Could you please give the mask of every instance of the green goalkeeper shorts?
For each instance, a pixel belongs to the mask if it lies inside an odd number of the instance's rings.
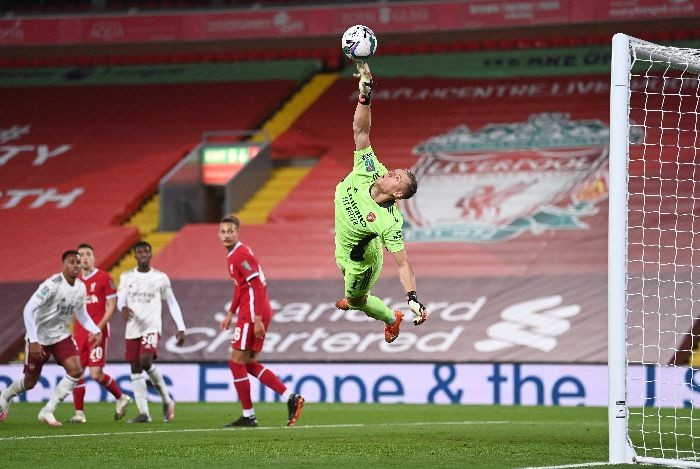
[[[379,278],[382,269],[383,261],[382,256],[378,256],[377,260],[368,267],[365,271],[358,273],[352,273],[339,262],[337,263],[344,277],[345,297],[358,298],[369,294],[373,286]]]

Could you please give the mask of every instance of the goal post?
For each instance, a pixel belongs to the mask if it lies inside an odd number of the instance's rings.
[[[688,363],[698,342],[700,303],[700,50],[662,46],[617,33],[612,44],[610,111],[608,271],[608,415],[610,463],[640,463],[700,467],[700,409],[700,373],[696,375],[693,362]]]
[[[629,130],[628,118],[630,54],[629,50],[630,38],[622,34],[617,34],[613,37],[611,69],[610,109],[609,190],[608,263],[608,415],[609,437],[609,462],[614,463],[632,462],[631,454],[628,456],[626,394],[626,348],[625,341],[626,313],[626,257],[628,136]]]

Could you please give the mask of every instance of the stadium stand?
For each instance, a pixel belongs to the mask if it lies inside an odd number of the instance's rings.
[[[303,256],[308,255],[317,260],[324,258],[297,248],[307,237],[317,242],[326,238],[333,225],[332,194],[337,183],[347,172],[352,150],[352,132],[348,122],[354,107],[352,81],[345,79],[337,82],[273,144],[273,154],[280,158],[288,158],[292,155],[321,156],[320,160],[305,179],[271,212],[266,229],[255,229],[253,238],[261,240],[256,250],[276,278],[294,278],[301,273],[308,277],[335,276],[336,268],[332,261],[303,262]],[[373,108],[372,141],[377,152],[388,167],[415,167],[418,157],[411,151],[417,143],[447,130],[459,123],[476,129],[490,122],[517,122],[525,120],[536,109],[541,112],[551,111],[566,112],[579,119],[606,119],[607,96],[603,93],[576,100],[565,98],[553,101],[549,95],[540,98],[502,99],[500,106],[488,101],[429,98],[420,100],[420,119],[405,119],[415,112],[415,101],[397,99],[383,100],[380,92]],[[502,271],[502,263],[494,263],[494,259],[507,259],[514,269],[533,268],[533,248],[541,244],[537,237],[526,236],[524,240],[504,246],[474,246],[445,243],[431,243],[411,246],[412,257],[432,276],[448,275],[465,276]],[[432,89],[464,89],[477,86],[515,86],[526,83],[521,80],[507,80],[496,82],[430,78],[413,79],[381,78],[381,88],[391,95],[391,90],[410,90],[414,93]],[[212,227],[190,227],[176,238],[175,246],[183,239],[197,240],[202,238],[202,231]],[[605,265],[605,252],[598,257],[587,255],[581,264],[597,271]],[[289,233],[300,233],[301,240],[291,236],[284,238],[284,242],[267,242],[278,237],[276,230],[285,227]],[[176,272],[176,277],[187,275],[191,268],[173,263],[167,265]],[[572,233],[558,232],[562,252],[571,241]],[[454,263],[448,253],[468,259],[469,269]],[[605,213],[600,213],[594,218],[601,229],[597,236],[604,234]],[[558,264],[565,271],[573,253],[569,253]],[[172,247],[176,251],[162,253],[173,261],[181,256],[172,254],[184,248]],[[590,80],[597,83],[604,79],[599,76],[580,77],[582,81]],[[297,252],[302,257],[289,263],[289,255]],[[327,246],[311,242],[328,256]],[[541,82],[551,86],[559,80],[549,78]],[[547,269],[553,264],[548,259]]]
[[[185,63],[215,63],[315,58],[321,60],[326,70],[336,71],[344,67],[344,59],[337,47],[317,46],[289,48],[284,45],[250,49],[235,47],[222,50],[194,50],[187,52],[174,51],[144,52],[135,51],[123,55],[111,52],[104,56],[94,52],[89,54],[74,56],[37,56],[35,50],[31,56],[23,54],[10,57],[0,57],[0,68],[48,67],[81,65],[87,66]],[[396,55],[437,54],[457,52],[500,50],[516,50],[567,47],[594,46],[610,43],[610,34],[591,34],[567,37],[559,36],[516,39],[493,39],[471,40],[457,39],[425,43],[407,43],[391,42],[382,45],[382,56]],[[662,43],[691,40],[700,38],[700,29],[689,28],[671,31],[654,31],[638,34],[640,38]]]
[[[418,275],[420,289],[433,295],[432,301],[460,302],[485,294],[497,305],[470,321],[470,327],[459,339],[462,345],[431,358],[544,361],[563,360],[590,362],[604,360],[605,348],[595,339],[567,343],[556,356],[532,350],[495,351],[491,354],[476,353],[471,345],[498,315],[498,307],[530,296],[533,291],[543,296],[566,292],[567,300],[583,306],[576,327],[596,328],[605,309],[606,230],[607,210],[604,202],[605,178],[591,168],[590,173],[573,176],[577,183],[555,196],[546,186],[538,186],[517,208],[502,206],[502,211],[517,210],[527,219],[543,221],[517,231],[507,243],[490,240],[466,242],[450,239],[408,243],[409,256]],[[479,72],[490,76],[472,77],[467,54],[447,54],[419,67],[410,58],[376,58],[373,64],[378,83],[373,102],[372,145],[389,168],[406,167],[420,170],[418,146],[461,126],[476,132],[492,124],[527,123],[536,114],[563,116],[565,121],[547,128],[546,132],[561,132],[567,126],[608,125],[608,75],[580,75],[577,70],[549,70],[536,77],[501,78],[499,70]],[[283,160],[313,157],[321,158],[306,177],[270,213],[267,225],[243,227],[242,238],[251,243],[264,266],[275,300],[282,304],[300,302],[321,305],[330,304],[341,292],[338,272],[333,259],[333,191],[338,181],[348,172],[353,148],[350,120],[355,104],[355,82],[346,76],[332,84],[273,144],[273,157]],[[216,239],[216,225],[188,225],[153,261],[170,273],[176,287],[188,294],[184,308],[213,312],[195,320],[198,326],[207,327],[215,310],[226,301],[227,284],[223,269],[224,254]],[[432,180],[429,173],[423,173],[425,188],[431,200],[422,212],[440,211],[457,203],[457,196],[435,197],[436,183],[466,189],[475,182],[446,174]],[[396,298],[400,289],[391,257],[385,259],[385,272],[375,294]],[[557,206],[565,213],[574,200],[590,202],[585,210],[566,217],[541,219],[547,206]],[[525,165],[543,155],[524,147],[514,147],[516,159]],[[287,350],[284,355],[268,354],[281,360],[305,359],[304,352]],[[600,140],[585,151],[599,161],[603,146]],[[283,324],[285,332],[302,334],[304,324]],[[198,359],[217,359],[219,352],[197,354]],[[447,324],[436,315],[433,326],[442,331]],[[430,71],[431,76],[414,76],[416,68]],[[419,219],[409,216],[407,221],[415,226]],[[519,171],[513,170],[502,177],[510,178]],[[528,180],[539,185],[540,176]],[[409,214],[416,206],[404,206]]]
[[[60,236],[70,244],[87,235],[93,238],[105,266],[137,236],[137,229],[119,226],[153,191],[158,178],[196,142],[201,131],[220,126],[246,128],[259,126],[300,84],[277,77],[263,84],[259,76],[232,84],[224,74],[207,73],[188,84],[130,85],[97,85],[91,82],[105,70],[172,70],[166,66],[207,70],[247,64],[259,71],[268,66],[282,71],[292,59],[307,58],[327,71],[342,72],[345,78],[332,83],[273,143],[273,159],[286,165],[318,158],[318,162],[283,201],[266,211],[263,225],[246,224],[243,230],[265,265],[276,302],[287,303],[302,300],[321,305],[335,300],[339,280],[332,256],[332,191],[347,171],[352,147],[350,119],[355,100],[353,84],[338,49],[314,38],[294,49],[283,43],[211,44],[185,47],[73,48],[45,54],[26,53],[18,47],[0,59],[1,75],[14,82],[0,93],[15,105],[30,103],[1,128],[31,124],[31,133],[8,142],[47,152],[64,144],[85,150],[82,161],[65,165],[49,177],[45,171],[62,156],[51,158],[36,172],[26,161],[12,178],[46,184],[59,176],[67,182],[56,187],[60,195],[74,187],[99,188],[107,196],[63,212],[60,220],[72,227]],[[606,125],[608,106],[608,53],[611,27],[568,30],[560,26],[558,31],[539,29],[393,37],[382,43],[382,56],[372,59],[379,76],[372,140],[382,160],[390,167],[411,167],[424,176],[429,197],[405,204],[411,258],[423,288],[442,300],[459,304],[487,294],[490,308],[468,325],[475,330],[461,334],[460,344],[472,343],[515,298],[526,300],[530,291],[554,297],[563,293],[586,312],[576,319],[581,328],[592,328],[605,306],[605,171],[589,161],[589,173],[569,175],[574,182],[556,191],[528,178],[535,190],[517,206],[490,207],[494,211],[477,215],[494,222],[493,235],[513,238],[507,243],[481,238],[462,244],[460,236],[484,236],[467,230],[455,234],[431,213],[461,213],[462,218],[472,218],[468,179],[455,186],[461,174],[434,175],[442,169],[439,152],[425,152],[418,148],[463,129],[478,133],[492,125],[525,124],[539,118],[545,120],[544,134],[587,123]],[[211,326],[213,311],[220,311],[230,288],[222,273],[223,256],[212,225],[186,226],[153,262],[172,276],[186,311],[211,311],[210,316],[189,317],[195,327]],[[5,192],[5,203],[21,208],[3,226],[32,226],[11,231],[23,250],[33,249],[47,261],[29,264],[16,261],[1,288],[19,291],[56,268],[33,231],[55,232],[55,220],[45,221],[28,199]],[[431,356],[431,360],[605,361],[604,347],[593,340],[563,337],[564,355],[517,351],[477,354],[469,346]],[[245,2],[116,1],[106,3],[110,12],[242,6]],[[661,42],[695,40],[700,34],[696,26],[643,28],[638,36]],[[50,92],[42,77],[59,67],[66,80],[85,82],[79,87],[67,82]],[[513,147],[510,161],[535,161],[544,156],[527,146]],[[219,354],[186,356],[164,351],[165,360],[222,360],[220,349]],[[378,291],[396,292],[395,270],[389,264]],[[86,1],[67,1],[50,12],[85,10]],[[47,2],[34,1],[26,12],[40,14],[48,11]],[[72,134],[65,128],[77,114],[83,131]],[[298,349],[276,359],[309,359]],[[436,233],[452,233],[437,241],[424,227],[437,226]],[[19,155],[5,164],[9,176],[21,160]],[[101,102],[100,108],[79,114],[90,102]],[[599,140],[585,155],[601,155]],[[300,4],[286,1],[265,3],[263,7]],[[118,174],[129,174],[127,183],[116,184]],[[567,69],[562,57],[580,62]],[[122,357],[120,347],[113,348],[111,359]],[[583,56],[596,58],[597,63],[582,63]],[[80,231],[81,223],[96,231]],[[20,80],[34,88],[18,86]],[[435,319],[437,329],[446,324]]]
[[[61,252],[87,240],[96,247],[102,269],[110,266],[140,237],[137,228],[120,226],[156,190],[159,179],[199,142],[203,131],[222,128],[243,129],[257,128],[296,88],[318,65],[313,61],[286,61],[268,68],[269,74],[254,66],[255,74],[239,69],[228,78],[219,76],[217,83],[166,83],[148,84],[148,73],[131,75],[126,84],[114,84],[114,77],[100,82],[96,75],[120,74],[113,69],[92,69],[71,78],[59,73],[54,78],[57,82],[46,86],[31,86],[31,80],[24,80],[24,87],[10,77],[0,86],[0,100],[3,104],[3,113],[0,117],[0,144],[1,186],[0,236],[7,240],[0,248],[5,267],[0,275],[0,296],[14,300],[5,303],[7,314],[0,315],[0,344],[11,344],[20,331],[9,326],[18,320],[22,306],[39,281],[59,270]],[[94,79],[91,84],[79,84]]]

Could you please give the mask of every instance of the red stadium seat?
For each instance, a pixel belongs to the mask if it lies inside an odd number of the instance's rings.
[[[278,51],[274,49],[268,49],[270,50],[266,50],[262,51],[262,56],[263,60],[274,60],[279,58],[279,51]]]
[[[488,39],[487,40],[483,40],[481,43],[482,48],[485,50],[494,50],[496,49],[498,44],[497,41]]]
[[[153,55],[153,63],[162,64],[168,63],[170,61],[169,59],[169,55],[165,53],[158,53]]]
[[[87,67],[92,65],[92,57],[90,56],[79,56],[77,59],[77,65],[83,66]]]
[[[296,50],[292,49],[282,49],[280,52],[280,58],[283,59],[291,59],[296,58],[297,54],[296,55]]]
[[[464,46],[462,42],[451,42],[446,45],[446,48],[448,52],[460,52],[464,50]]]
[[[654,41],[663,42],[668,42],[672,40],[673,38],[671,33],[667,31],[656,31],[658,32],[654,32],[652,36]]]
[[[572,47],[576,47],[584,45],[585,43],[584,39],[580,37],[571,37],[567,39],[567,45]]]
[[[189,52],[183,52],[182,55],[182,61],[185,63],[197,63],[202,61],[202,57],[200,53],[191,51],[187,51]]]
[[[671,33],[674,40],[687,40],[691,38],[691,33],[687,30],[676,30],[678,31],[674,31]]]
[[[78,58],[74,56],[66,56],[61,58],[61,65],[66,66],[73,66],[78,65]]]
[[[154,56],[151,54],[144,53],[146,54],[140,54],[134,57],[136,61],[135,63],[145,65],[153,64],[154,62]]]
[[[231,53],[232,59],[234,61],[245,61],[250,60],[250,52],[248,51],[236,51]]]
[[[413,53],[414,52],[414,48],[413,44],[407,43],[405,44],[401,44],[399,47],[398,54],[403,55],[409,55]]]
[[[389,43],[385,45],[380,46],[382,47],[381,52],[384,55],[397,55],[399,54],[400,46],[397,44],[393,43]]]
[[[91,57],[91,61],[92,65],[97,66],[103,66],[108,64],[109,62],[109,57],[100,55],[96,56]]]
[[[326,49],[322,48],[316,48],[311,50],[311,57],[312,57],[316,59],[322,60],[325,58],[326,54]]]
[[[419,44],[415,44],[414,49],[415,49],[415,53],[422,54],[426,54],[430,53],[431,49],[429,44],[423,43],[417,43]]]
[[[219,51],[215,53],[216,58],[215,59],[216,62],[221,62],[225,63],[230,62],[234,60],[234,55],[232,52],[226,51]]]
[[[325,67],[329,70],[336,70],[340,69],[342,62],[341,54],[336,52],[337,53],[327,53],[324,59],[324,63]]]
[[[218,57],[216,53],[212,52],[203,52],[201,55],[201,62],[208,63],[218,62]]]
[[[464,51],[473,51],[484,50],[485,48],[483,43],[479,41],[467,41],[461,44],[461,50]]]
[[[554,47],[558,48],[562,47],[566,47],[570,45],[569,40],[568,38],[556,36],[558,37],[555,37],[549,38],[548,43],[549,41],[549,47]]]
[[[500,49],[506,50],[515,49],[517,45],[516,41],[511,39],[500,39],[497,44],[497,48]]]
[[[448,45],[443,43],[431,43],[430,46],[430,52],[440,54],[444,53],[448,51]]]
[[[598,45],[602,43],[602,40],[600,36],[596,35],[587,35],[589,36],[585,36],[584,41],[586,45]]]

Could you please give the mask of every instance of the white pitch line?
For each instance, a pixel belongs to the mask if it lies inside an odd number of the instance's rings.
[[[522,468],[520,469],[560,469],[575,468],[584,467],[597,466],[608,465],[610,462],[591,462],[589,463],[569,464],[565,465],[549,466],[537,466]]]
[[[168,433],[186,433],[232,431],[249,430],[249,428],[240,428],[223,427],[219,428],[184,429],[162,430],[132,431],[95,433],[66,434],[54,435],[36,435],[22,436],[0,437],[0,441],[12,441],[67,438],[91,437],[94,436],[120,436]],[[453,422],[421,422],[374,424],[343,424],[321,425],[304,425],[292,428],[301,430],[305,429],[341,428],[356,427],[380,427],[403,426],[444,425],[488,425],[511,424],[514,422],[508,421],[457,421]],[[276,427],[256,427],[255,430],[273,430],[286,429],[287,427]]]

